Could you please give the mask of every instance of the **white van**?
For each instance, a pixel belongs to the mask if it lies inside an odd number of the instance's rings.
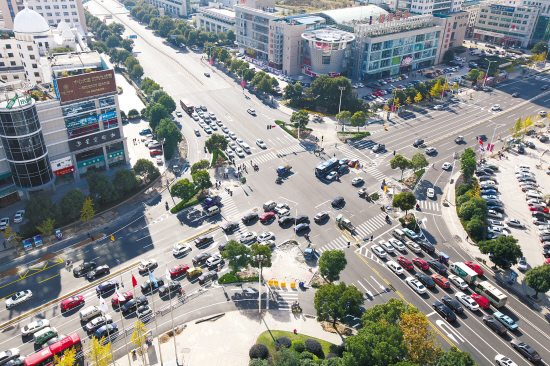
[[[402,230],[398,229],[394,229],[392,232],[392,235],[397,239],[403,241],[405,241],[407,238],[405,234]]]
[[[526,200],[533,199],[541,199],[543,198],[542,194],[531,192],[530,192],[526,194]]]
[[[55,337],[59,334],[58,333],[57,329],[53,327],[47,327],[33,334],[34,342],[37,344],[42,344],[49,340],[50,339]]]
[[[521,165],[517,165],[515,169],[518,170],[531,170],[531,169],[530,165],[520,164]]]
[[[91,319],[97,316],[101,315],[101,311],[98,306],[91,306],[80,311],[80,317],[82,322],[87,322]]]
[[[218,206],[215,206],[208,208],[207,212],[207,216],[211,217],[212,216],[219,214],[220,211],[219,210]]]
[[[249,145],[245,143],[242,143],[241,146],[244,151],[248,154],[251,154],[251,149]]]

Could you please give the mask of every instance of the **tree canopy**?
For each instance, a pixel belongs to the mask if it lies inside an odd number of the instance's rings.
[[[460,156],[460,169],[465,181],[469,182],[471,178],[472,178],[476,168],[476,162],[475,153],[472,148],[467,148]]]
[[[136,175],[141,176],[145,178],[145,180],[150,181],[154,179],[160,175],[160,173],[157,167],[150,160],[146,159],[138,159],[135,164],[133,168]]]
[[[225,247],[225,248],[221,253],[223,258],[228,261],[228,265],[232,270],[236,270],[240,267],[245,266],[248,262],[248,257],[247,257],[250,253],[250,249],[246,246],[234,240],[230,240]]]
[[[399,208],[399,209],[404,210],[407,214],[407,211],[412,209],[415,207],[417,200],[415,194],[411,192],[400,192],[402,193],[395,194],[392,201],[392,205]]]
[[[426,167],[430,164],[429,163],[425,157],[423,153],[419,152],[413,155],[411,159],[411,165],[413,169],[417,170],[417,171]]]
[[[292,112],[291,119],[290,117],[290,122],[295,123],[296,127],[304,128],[308,124],[309,120],[309,113],[305,110],[301,110],[297,112],[296,111]]]
[[[363,303],[363,294],[353,285],[347,286],[344,282],[340,282],[338,285],[332,284],[327,284],[320,287],[315,293],[314,304],[319,321],[332,321],[334,324],[344,318],[345,316],[350,315],[358,317],[361,313],[360,305]]]
[[[183,200],[183,201],[187,201],[194,193],[196,188],[194,183],[187,178],[180,180],[175,183],[171,186],[171,191],[170,191],[172,196],[177,197]]]
[[[517,244],[518,240],[511,236],[502,236],[495,239],[478,242],[478,246],[482,254],[492,254],[495,258],[508,261],[513,264],[517,264],[517,259],[523,257],[523,254],[520,246]]]
[[[321,276],[322,276],[332,283],[339,280],[339,276],[340,272],[344,269],[347,264],[344,251],[340,250],[325,250],[321,255],[318,262],[320,272]]]
[[[209,139],[205,141],[205,146],[207,149],[209,153],[212,153],[216,150],[225,151],[228,145],[228,142],[222,135],[214,133]]]
[[[391,169],[395,169],[399,168],[401,171],[401,179],[403,178],[403,174],[405,170],[410,168],[411,166],[411,161],[399,154],[398,154],[394,156],[390,162],[390,165]]]
[[[545,293],[550,291],[550,265],[544,264],[533,268],[528,271],[525,276],[525,280],[528,286],[529,286],[536,291],[535,297],[537,297],[539,293]]]
[[[159,141],[164,140],[163,149],[166,160],[170,160],[177,148],[178,144],[182,141],[183,137],[181,132],[178,128],[170,118],[163,118],[159,123],[155,130],[156,137]],[[165,98],[164,96],[159,99]]]

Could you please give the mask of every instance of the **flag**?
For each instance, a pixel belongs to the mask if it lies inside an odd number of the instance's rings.
[[[480,151],[483,152],[486,150],[484,148],[482,144],[480,147]]]
[[[136,287],[138,283],[137,282],[137,281],[133,275],[132,273],[132,284],[134,288]]]
[[[158,287],[156,278],[155,278],[151,272],[149,272],[149,277],[152,282],[156,288],[157,287]]]
[[[106,313],[108,310],[108,308],[104,298],[100,297],[99,302],[99,309],[104,313]]]
[[[172,280],[171,279],[171,276],[169,271],[167,267],[166,268],[165,272],[165,276],[167,280],[168,281]]]
[[[481,146],[483,146],[483,143],[481,139],[478,140],[478,141]]]
[[[492,144],[488,144],[487,146],[487,150],[490,152],[492,152],[494,147],[494,145]]]
[[[125,297],[124,295],[120,293],[118,289],[116,289],[115,291],[117,298],[118,296],[119,302],[121,301],[124,301]]]

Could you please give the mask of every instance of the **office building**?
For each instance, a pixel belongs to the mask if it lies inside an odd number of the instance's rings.
[[[461,9],[469,13],[468,23],[466,32],[465,37],[468,38],[472,38],[474,33],[475,26],[479,12],[479,3],[483,0],[469,0],[463,2]]]
[[[464,0],[388,0],[391,9],[408,10],[412,13],[423,15],[430,14],[446,14],[455,12],[461,10],[461,6]]]
[[[434,23],[442,27],[442,33],[440,39],[440,44],[436,58],[435,63],[442,63],[445,52],[455,47],[461,46],[464,40],[467,29],[469,17],[469,13],[465,11],[456,12],[445,14],[434,14]]]
[[[205,7],[200,7],[196,16],[195,17],[197,29],[203,29],[208,32],[220,33],[221,32],[226,33],[230,30],[235,31],[235,11],[231,8],[224,7],[221,3],[211,3],[211,6]]]

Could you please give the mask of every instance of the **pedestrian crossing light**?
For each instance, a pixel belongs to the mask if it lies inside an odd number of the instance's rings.
[[[113,235],[110,236],[111,241],[114,241],[115,240]]]

